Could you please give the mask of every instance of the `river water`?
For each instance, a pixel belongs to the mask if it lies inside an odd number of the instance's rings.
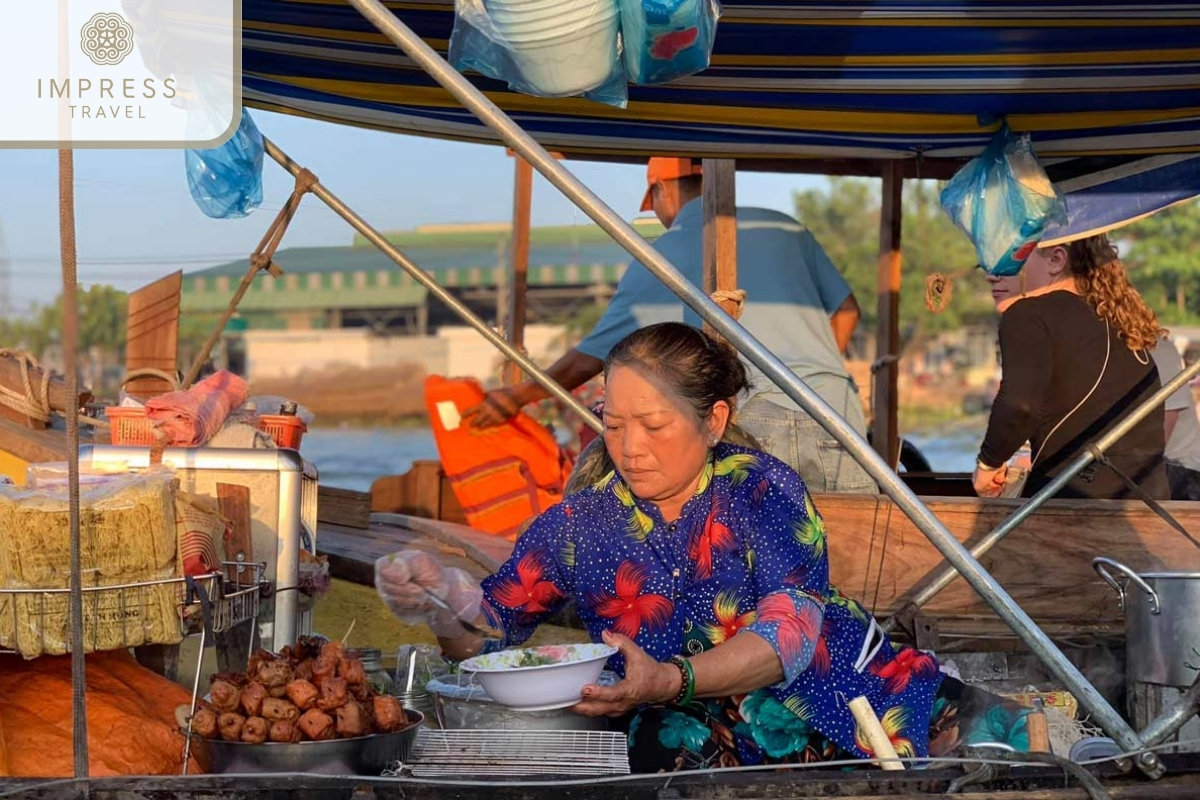
[[[301,449],[303,456],[318,466],[322,485],[367,492],[372,482],[379,477],[407,472],[415,460],[437,460],[438,452],[431,430],[427,428],[402,429],[388,428],[364,429],[313,428],[304,436]],[[907,438],[923,453],[936,471],[969,472],[973,469],[975,458],[986,424],[986,418],[973,418],[938,430],[905,434]]]

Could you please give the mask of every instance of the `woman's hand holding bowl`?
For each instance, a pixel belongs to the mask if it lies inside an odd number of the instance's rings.
[[[603,716],[618,717],[644,704],[668,702],[678,694],[681,684],[681,677],[677,668],[671,664],[657,662],[628,637],[605,630],[602,635],[604,643],[617,647],[625,662],[625,675],[623,680],[612,686],[587,685],[582,688],[582,701],[570,709],[576,713],[587,716]]]

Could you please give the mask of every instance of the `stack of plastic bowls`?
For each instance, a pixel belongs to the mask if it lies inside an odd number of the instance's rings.
[[[492,24],[508,46],[514,61],[531,87],[548,96],[564,96],[582,93],[603,84],[611,74],[617,57],[616,41],[619,24],[617,0],[487,0],[487,8]]]

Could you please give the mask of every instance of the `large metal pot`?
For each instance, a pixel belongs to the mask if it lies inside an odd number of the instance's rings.
[[[1196,680],[1200,666],[1200,572],[1170,572],[1136,573],[1128,567],[1111,559],[1099,557],[1093,560],[1093,566],[1097,573],[1118,592],[1120,604],[1125,616],[1127,678],[1134,681],[1177,687],[1188,687]],[[1138,588],[1129,594],[1127,590],[1131,582]]]

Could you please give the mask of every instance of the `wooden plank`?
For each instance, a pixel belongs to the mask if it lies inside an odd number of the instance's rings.
[[[329,558],[330,570],[332,577],[370,586],[374,584],[374,564],[378,558],[403,549],[418,549],[437,554],[447,566],[458,566],[478,578],[482,578],[494,571],[492,567],[479,564],[462,549],[447,544],[439,539],[401,525],[375,524],[366,530],[324,523],[318,526],[317,541],[318,553]]]
[[[64,461],[70,451],[65,430],[54,428],[39,430],[32,429],[21,423],[0,417],[0,450],[28,463],[36,463]],[[81,443],[89,443],[91,439],[90,429],[85,426],[80,426]]]
[[[890,161],[883,171],[883,194],[881,211],[878,274],[876,353],[872,394],[872,438],[874,447],[884,460],[895,469],[899,458],[898,415],[898,360],[900,349],[899,322],[899,307],[901,279],[902,205],[903,176],[902,165]]]
[[[704,159],[702,164],[703,180],[703,270],[704,290],[709,296],[718,291],[732,291],[738,288],[737,269],[736,178],[735,163],[732,159]],[[734,315],[738,304],[725,299],[718,304],[729,314]],[[705,329],[713,332],[706,322]]]
[[[172,374],[176,372],[182,277],[182,271],[178,271],[133,292],[129,296],[127,327],[126,370],[153,369]],[[127,393],[143,401],[170,390],[174,387],[161,378],[145,377],[130,380],[125,388]]]
[[[252,529],[250,493],[249,487],[235,484],[216,483],[219,512],[231,524],[228,536],[224,543],[225,560],[236,561],[241,557],[245,563],[253,563]],[[235,567],[229,567],[229,578],[236,581]]]
[[[533,174],[532,166],[520,156],[514,156],[515,165],[514,184],[513,222],[510,257],[511,261],[510,280],[507,287],[506,339],[520,351],[524,352],[527,301]],[[524,374],[519,365],[509,362],[505,370],[505,384],[511,386],[523,381]]]
[[[408,472],[402,475],[386,476],[375,481],[371,487],[371,512],[395,513],[465,524],[466,518],[439,461],[416,461]]]
[[[351,527],[364,529],[369,527],[371,508],[371,495],[367,493],[323,486],[318,486],[317,521],[328,522]]]

